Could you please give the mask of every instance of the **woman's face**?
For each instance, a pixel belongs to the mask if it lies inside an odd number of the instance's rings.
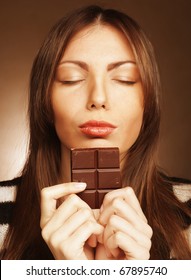
[[[133,144],[136,140],[140,131],[143,115],[143,91],[139,73],[132,50],[126,38],[116,29],[110,26],[96,25],[84,29],[75,35],[68,45],[62,58],[58,66],[52,88],[51,96],[54,115],[54,120],[56,131],[61,143],[62,152],[67,148],[114,147],[119,147],[121,154],[125,153]]]

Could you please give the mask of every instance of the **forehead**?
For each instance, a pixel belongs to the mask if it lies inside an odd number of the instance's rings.
[[[116,59],[134,59],[133,51],[128,40],[123,33],[114,27],[109,25],[96,24],[91,26],[86,27],[74,35],[68,44],[65,50],[64,54],[64,58],[70,58],[70,56],[79,58],[79,56],[84,59],[84,58],[93,57],[91,56],[98,57],[101,55],[103,59],[107,58],[112,57]]]

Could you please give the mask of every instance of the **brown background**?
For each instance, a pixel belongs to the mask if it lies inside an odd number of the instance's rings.
[[[26,117],[28,82],[29,75],[33,59],[43,39],[52,25],[67,12],[74,8],[90,4],[103,4],[107,7],[117,8],[126,12],[140,23],[154,45],[159,64],[163,88],[162,105],[162,126],[159,159],[160,163],[171,175],[176,176],[185,177],[191,179],[191,130],[190,126],[191,122],[191,84],[191,0],[161,0],[139,0],[85,1],[75,0],[64,1],[59,0],[27,1],[18,0],[16,1],[1,1],[0,8],[0,136],[0,180],[10,179],[15,176],[20,169],[24,161],[27,143],[27,130]]]

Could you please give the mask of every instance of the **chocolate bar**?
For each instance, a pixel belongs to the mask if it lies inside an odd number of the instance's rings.
[[[86,182],[87,186],[83,192],[78,194],[92,209],[100,208],[104,197],[106,193],[110,191],[121,187],[120,167],[119,160],[119,148],[83,148],[71,149],[71,181],[76,182]]]

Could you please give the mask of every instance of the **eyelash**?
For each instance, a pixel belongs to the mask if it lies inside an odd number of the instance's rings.
[[[62,81],[62,84],[69,85],[73,85],[81,82],[85,80],[78,80],[76,81]]]
[[[132,86],[137,82],[135,81],[122,80],[112,79],[115,81],[121,84]]]
[[[114,81],[115,81],[122,84],[132,86],[136,83],[135,81],[131,81],[119,80],[114,79]],[[62,81],[62,84],[70,86],[70,85],[74,85],[79,83],[85,80],[78,80],[76,81]]]

